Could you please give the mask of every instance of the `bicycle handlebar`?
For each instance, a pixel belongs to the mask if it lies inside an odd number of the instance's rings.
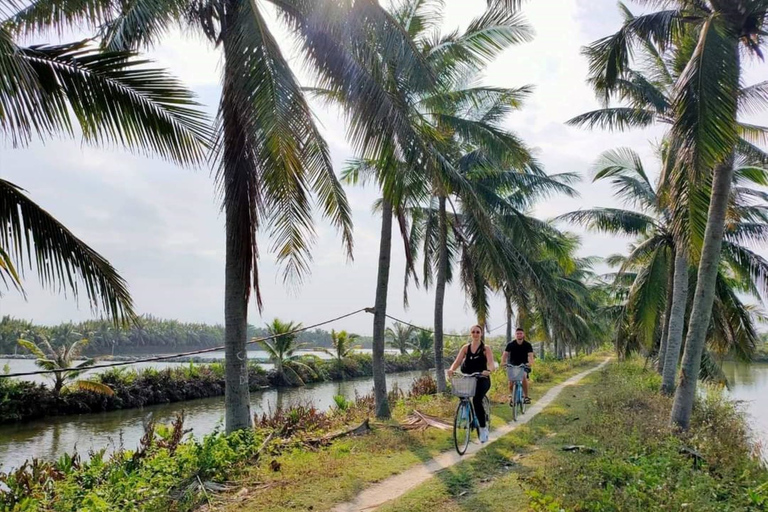
[[[473,377],[475,378],[486,377],[486,375],[484,375],[480,372],[476,372],[471,374],[464,374],[460,372],[454,372],[454,376],[455,375],[466,377]]]

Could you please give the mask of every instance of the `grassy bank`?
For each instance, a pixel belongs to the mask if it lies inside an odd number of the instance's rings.
[[[456,402],[449,397],[429,395],[430,383],[422,380],[410,392],[392,391],[395,421],[384,423],[372,423],[372,431],[366,436],[341,438],[332,442],[321,441],[322,436],[357,424],[371,415],[372,397],[363,397],[355,404],[340,402],[334,410],[324,414],[308,406],[275,413],[272,417],[257,418],[255,431],[228,436],[216,433],[199,440],[178,441],[184,426],[151,428],[138,451],[123,450],[112,456],[98,453],[85,463],[77,457],[65,457],[53,464],[36,462],[0,479],[11,489],[0,493],[0,510],[104,511],[109,510],[192,510],[205,503],[220,509],[261,510],[322,510],[354,496],[360,489],[452,447],[449,433],[434,429],[407,431],[400,428],[397,420],[402,420],[415,408],[428,414],[450,419]],[[538,379],[531,396],[538,397],[553,385],[596,363],[600,357],[594,356],[560,362],[537,364]],[[508,408],[502,404],[505,396],[503,376],[496,376],[492,395],[495,400],[494,414],[509,417]],[[259,451],[271,435],[271,441]]]
[[[387,512],[404,511],[414,512],[439,510],[447,512],[472,510],[553,512],[562,511],[625,512],[659,510],[708,512],[763,511],[768,509],[768,472],[754,456],[745,419],[739,410],[714,392],[697,404],[691,430],[683,435],[673,435],[667,425],[671,401],[659,394],[659,377],[634,363],[615,363],[583,380],[580,386],[562,395],[526,426],[511,433],[478,454],[476,458],[451,468],[383,509]],[[563,451],[568,446],[581,447],[571,451]]]
[[[113,397],[88,391],[76,390],[64,391],[58,396],[46,385],[8,379],[0,379],[0,424],[25,421],[52,416],[112,411],[224,395],[224,365],[219,363],[203,365],[190,364],[182,367],[157,370],[151,368],[137,371],[120,368],[108,370],[92,378],[109,386],[114,392]],[[295,369],[302,381],[287,381],[276,374],[273,370],[267,371],[256,365],[250,365],[249,382],[252,390],[365,377],[372,376],[372,357],[365,354],[354,354],[340,362],[307,357]],[[390,373],[425,369],[429,362],[414,356],[386,355],[386,372]]]

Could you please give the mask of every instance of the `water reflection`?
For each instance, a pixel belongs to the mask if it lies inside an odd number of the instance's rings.
[[[723,368],[732,388],[728,393],[736,400],[743,401],[749,416],[750,426],[764,446],[768,446],[768,401],[765,397],[768,392],[768,364],[763,363],[750,365],[725,361]],[[764,458],[768,459],[768,453],[763,453]]]
[[[185,426],[192,429],[195,436],[202,436],[223,425],[224,397],[217,397],[106,413],[57,417],[16,425],[0,426],[0,471],[6,471],[33,457],[52,460],[76,448],[83,456],[89,451],[105,448],[112,450],[120,446],[134,449],[143,433],[143,423],[150,414],[160,423],[170,423],[178,412],[184,409],[186,416]],[[319,408],[324,410],[333,406],[335,394],[352,400],[356,394],[371,393],[373,382],[371,378],[340,382],[334,382],[311,385],[304,387],[251,393],[251,410],[254,415],[295,404],[313,403]],[[396,385],[406,390],[423,372],[408,372],[388,375],[388,386]]]

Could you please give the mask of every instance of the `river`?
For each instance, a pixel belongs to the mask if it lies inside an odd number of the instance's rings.
[[[181,409],[185,412],[185,428],[192,428],[192,434],[199,437],[209,433],[222,424],[224,411],[224,397],[204,399],[96,414],[53,417],[16,425],[0,425],[0,473],[18,466],[24,461],[33,458],[52,460],[75,449],[84,457],[91,450],[106,449],[111,450],[122,445],[129,450],[135,448],[143,434],[143,420],[151,413],[159,423],[170,423]],[[286,407],[292,404],[312,403],[317,407],[324,410],[333,406],[333,396],[340,395],[353,400],[356,394],[369,394],[372,390],[373,384],[372,377],[341,382],[320,383],[297,388],[274,389],[251,393],[251,413],[258,414],[274,410],[279,406]],[[403,390],[409,389],[412,382],[425,372],[406,372],[387,376],[388,387],[396,384]]]
[[[755,435],[755,439],[763,448],[763,458],[768,462],[768,401],[766,397],[768,393],[768,363],[757,363],[749,365],[740,363],[725,362],[723,368],[731,386],[729,393],[732,398],[743,402],[749,418],[749,423]]]

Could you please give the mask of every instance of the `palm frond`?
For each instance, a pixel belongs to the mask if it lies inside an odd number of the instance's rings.
[[[556,220],[583,225],[591,230],[610,233],[619,233],[627,235],[642,235],[647,234],[656,227],[656,221],[651,217],[634,211],[608,208],[598,208],[594,209],[574,211],[557,217]]]
[[[315,238],[310,197],[310,191],[316,191],[324,213],[341,231],[346,248],[351,256],[351,217],[345,194],[333,172],[327,147],[314,124],[312,115],[296,79],[267,26],[257,5],[252,2],[242,4],[233,19],[233,34],[227,38],[225,74],[229,79],[225,82],[220,112],[222,134],[216,149],[222,161],[216,176],[218,185],[224,192],[225,208],[238,215],[227,220],[240,235],[238,260],[247,264],[247,272],[252,275],[259,305],[261,307],[257,269],[258,247],[255,234],[262,222],[266,222],[278,261],[284,265],[283,279],[298,282],[308,273],[311,256],[310,248]]]
[[[648,127],[654,124],[657,120],[657,116],[655,112],[647,109],[628,107],[608,107],[605,108],[581,114],[567,121],[566,124],[573,126],[584,127],[591,129],[597,128],[622,131],[623,130]]]
[[[69,385],[83,391],[88,391],[94,393],[101,394],[107,396],[114,396],[114,392],[112,388],[105,384],[98,382],[87,380],[78,380]]]
[[[22,339],[17,340],[17,344],[24,348],[37,358],[42,359],[47,359],[46,355],[33,341]]]
[[[764,111],[768,106],[768,80],[746,87],[742,88],[739,97],[739,110],[748,114],[758,114]]]
[[[672,134],[682,143],[677,157],[686,163],[694,179],[709,172],[729,158],[738,140],[736,124],[737,102],[739,90],[738,49],[736,39],[729,36],[722,20],[713,15],[705,21],[701,28],[697,45],[677,83],[674,102],[676,117]]]
[[[25,293],[21,283],[21,279],[8,253],[0,246],[0,277],[5,285],[8,286],[10,282],[25,297]]]
[[[203,162],[212,137],[208,118],[201,110],[192,93],[164,71],[146,67],[147,62],[128,52],[99,52],[97,48],[86,41],[61,45],[17,48],[18,58],[32,75],[35,82],[8,90],[2,100],[4,109],[15,114],[3,117],[2,126],[7,135],[20,144],[26,144],[34,133],[45,138],[55,132],[72,133],[73,119],[77,121],[85,141],[95,143],[115,143],[137,152],[163,157],[182,164],[198,164]]]
[[[91,306],[102,310],[116,320],[123,320],[135,317],[132,301],[124,280],[107,260],[79,239],[48,213],[28,198],[19,187],[0,179],[0,245],[8,250],[22,273],[28,267],[34,267],[44,287],[68,287],[76,299],[83,290]]]

